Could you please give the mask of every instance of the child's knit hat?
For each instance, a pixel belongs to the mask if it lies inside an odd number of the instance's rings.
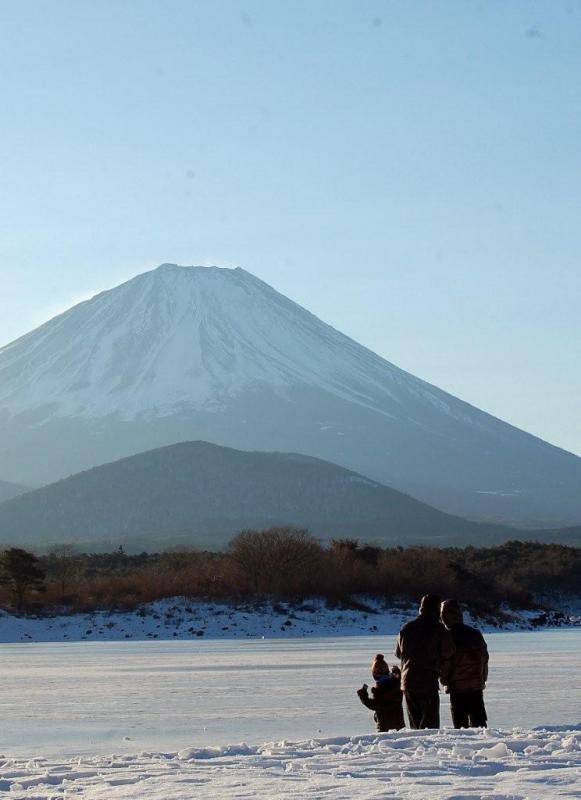
[[[390,675],[390,671],[389,666],[385,660],[383,654],[377,654],[373,660],[371,668],[372,676],[376,681],[383,677]]]

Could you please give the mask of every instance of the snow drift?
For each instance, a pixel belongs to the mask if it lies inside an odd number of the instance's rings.
[[[560,797],[577,798],[581,792],[581,731],[564,728],[555,730],[525,730],[403,731],[372,735],[274,742],[251,746],[243,743],[221,747],[187,748],[177,752],[144,752],[132,755],[97,756],[68,759],[36,757],[4,760],[0,768],[0,788],[16,799],[52,800],[62,796],[82,796],[88,800],[126,798],[177,800],[233,800],[237,798],[299,798],[303,800],[351,800],[392,797],[401,800],[415,800],[420,796],[436,800],[543,800]]]

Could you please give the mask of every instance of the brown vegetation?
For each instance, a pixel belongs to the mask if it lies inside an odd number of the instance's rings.
[[[480,612],[493,610],[503,602],[522,608],[531,603],[534,594],[555,591],[581,592],[581,549],[555,545],[514,542],[491,548],[455,548],[411,547],[383,548],[361,544],[355,540],[336,540],[325,547],[304,530],[276,528],[266,531],[243,531],[232,540],[227,551],[221,553],[187,550],[152,554],[128,555],[122,549],[106,554],[82,554],[65,545],[39,558],[39,569],[47,574],[44,584],[30,585],[24,610],[41,612],[134,608],[143,603],[175,596],[233,601],[268,597],[276,599],[303,599],[310,596],[322,597],[333,603],[352,603],[357,596],[369,596],[387,600],[397,598],[415,600],[428,591],[447,597],[458,597]],[[17,604],[14,588],[6,582],[0,588],[0,605],[14,608]]]

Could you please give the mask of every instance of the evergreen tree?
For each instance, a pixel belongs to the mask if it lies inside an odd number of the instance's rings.
[[[39,560],[34,554],[19,548],[11,547],[4,551],[0,557],[0,583],[9,587],[13,595],[15,606],[19,612],[23,610],[27,594],[32,591],[45,591],[45,571],[40,564]]]

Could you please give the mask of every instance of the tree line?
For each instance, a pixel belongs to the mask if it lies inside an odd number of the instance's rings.
[[[232,601],[267,598],[296,601],[315,596],[325,598],[329,603],[355,606],[365,596],[387,601],[414,600],[425,593],[461,598],[482,615],[497,610],[504,603],[520,609],[532,605],[535,595],[557,592],[581,593],[581,549],[562,545],[512,541],[497,547],[440,548],[425,546],[393,547],[384,548],[351,539],[338,539],[322,544],[305,530],[290,528],[275,528],[264,531],[247,530],[236,535],[222,553],[178,548],[162,553],[127,554],[122,547],[110,553],[81,553],[68,544],[56,547],[46,554],[37,555],[13,546],[0,554],[0,606],[22,613],[53,613],[112,609],[129,610],[144,603],[171,597]]]

